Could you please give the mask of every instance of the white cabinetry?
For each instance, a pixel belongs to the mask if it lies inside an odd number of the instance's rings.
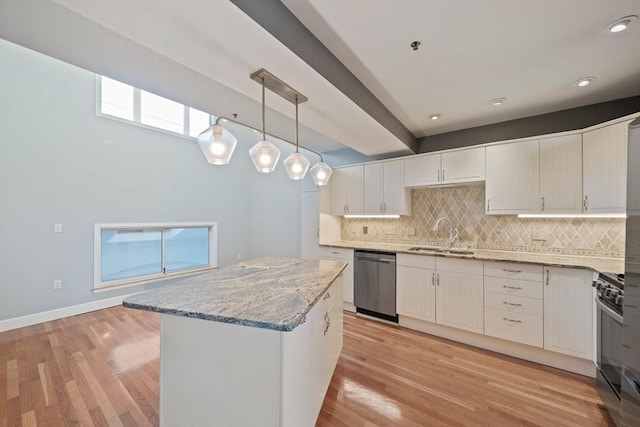
[[[594,299],[592,286],[592,274],[591,270],[551,267],[544,267],[544,348],[553,351],[586,359],[593,359],[594,332],[593,325]]]
[[[540,211],[544,213],[582,213],[582,138],[579,134],[544,139],[540,140]]]
[[[539,347],[543,347],[543,266],[537,265],[496,262],[485,262],[484,315],[485,335]]]
[[[404,181],[404,176],[405,160],[396,160],[385,162],[375,163],[364,165],[364,208],[365,214],[388,214],[409,215],[411,212],[411,197],[410,190],[405,188]]]
[[[364,166],[353,166],[334,170],[331,179],[331,212],[333,215],[356,214],[364,214]]]
[[[342,298],[343,304],[342,308],[349,311],[354,312],[356,311],[354,304],[354,271],[353,266],[354,254],[354,250],[349,248],[325,247],[319,247],[320,259],[347,261],[347,266],[343,272],[343,296]]]
[[[436,305],[435,266],[435,257],[429,256],[402,254],[397,254],[396,267],[397,280],[396,311],[400,315],[431,322],[435,322],[436,318],[435,303]]]
[[[583,184],[584,196],[583,201],[584,211],[588,213],[624,213],[626,206],[626,185],[628,122],[622,122],[591,131],[583,133]]]
[[[453,151],[445,153],[412,157],[405,160],[405,185],[408,187],[416,187],[447,184],[481,181],[485,178],[485,147],[476,148]]]
[[[436,258],[436,323],[483,334],[483,261],[442,258]]]
[[[536,213],[539,208],[539,140],[506,144],[487,147],[486,152],[486,214],[503,214]]]
[[[286,332],[165,314],[161,314],[160,403],[160,426],[314,426],[342,347],[342,311],[331,308],[339,304],[335,296],[341,294],[342,277],[338,277],[307,315],[307,320],[292,331]]]

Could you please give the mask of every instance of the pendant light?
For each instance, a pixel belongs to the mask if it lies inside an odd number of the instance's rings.
[[[257,143],[249,150],[249,154],[258,172],[263,173],[270,173],[274,171],[280,156],[280,150],[270,142],[266,140],[265,121],[265,87],[264,76],[261,81],[262,83],[262,129],[263,139]]]
[[[321,161],[315,164],[311,169],[312,178],[316,186],[323,186],[327,185],[331,176],[333,170],[329,165],[321,160]]]
[[[202,151],[209,164],[218,165],[224,165],[228,164],[237,145],[237,139],[228,131],[222,126],[218,124],[214,124],[198,135],[197,140]]]
[[[287,157],[284,162],[285,168],[290,179],[295,180],[302,180],[306,174],[309,167],[310,163],[303,154],[299,153],[298,128],[298,99],[296,95],[295,102],[295,110],[296,114],[295,119],[296,128],[295,139],[296,151]]]

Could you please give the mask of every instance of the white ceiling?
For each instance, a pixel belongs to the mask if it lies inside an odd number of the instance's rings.
[[[281,0],[344,65],[417,137],[425,136],[627,97],[640,94],[640,27],[638,21],[626,31],[616,34],[607,34],[602,29],[612,21],[630,15],[640,15],[640,0],[357,0],[341,1],[319,0]],[[587,76],[598,77],[592,85],[582,88],[572,87],[572,82]],[[490,100],[503,96],[509,100],[500,107],[490,106]],[[415,40],[423,42],[418,51],[411,51],[410,43]],[[442,114],[436,122],[429,118],[433,114]]]
[[[640,94],[640,26],[638,21],[627,31],[614,35],[603,33],[604,25],[625,15],[640,15],[640,0],[281,0],[307,28],[415,135],[420,137],[632,96]],[[126,46],[118,41],[99,66],[86,68],[96,70],[123,67],[135,49],[147,49],[193,73],[190,88],[183,79],[156,78],[153,67],[161,67],[161,62],[131,71],[131,82],[154,80],[158,94],[168,96],[177,92],[186,94],[181,102],[195,106],[204,105],[192,88],[202,82],[220,82],[253,103],[217,99],[214,114],[230,116],[243,109],[238,119],[258,127],[260,88],[248,75],[264,67],[308,97],[310,102],[300,105],[300,123],[328,137],[308,144],[321,152],[341,147],[332,140],[371,156],[408,151],[406,145],[229,0],[136,1],[116,0],[39,0],[35,2],[0,0],[0,36],[83,66],[82,53],[92,65],[103,52],[89,51],[115,34],[130,43]],[[294,105],[267,91],[267,107],[293,119]],[[597,76],[596,82],[580,90],[570,84],[583,76]],[[90,37],[70,32],[90,25],[95,29]],[[491,106],[489,100],[503,96],[509,100],[500,107]],[[408,46],[415,39],[423,43],[416,53]],[[60,40],[78,42],[63,44],[64,52],[72,52],[76,55],[61,54]],[[442,115],[438,122],[428,119],[435,112]],[[128,76],[124,69],[115,76]],[[280,135],[291,139],[291,133]],[[285,128],[294,129],[291,122]]]

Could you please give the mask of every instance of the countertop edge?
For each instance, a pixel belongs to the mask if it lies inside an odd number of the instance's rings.
[[[277,323],[265,322],[254,320],[210,314],[192,310],[183,310],[159,307],[154,305],[128,302],[126,298],[122,302],[123,307],[170,315],[223,323],[267,329],[283,332],[288,332],[293,330],[306,321],[306,316],[318,302],[323,294],[333,285],[338,277],[343,273],[347,266],[347,262],[343,262],[341,268],[337,269],[335,274],[307,306],[305,311],[292,318],[287,323]]]

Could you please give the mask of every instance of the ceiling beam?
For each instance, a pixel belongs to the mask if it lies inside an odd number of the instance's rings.
[[[423,153],[470,146],[493,142],[503,141],[574,130],[582,129],[611,120],[640,112],[640,95],[616,100],[570,109],[482,126],[470,128],[424,137],[419,139],[421,145],[419,152]]]
[[[318,40],[296,17],[280,0],[229,0],[326,79],[415,153],[419,150],[420,144],[416,137],[365,87],[363,83]]]

